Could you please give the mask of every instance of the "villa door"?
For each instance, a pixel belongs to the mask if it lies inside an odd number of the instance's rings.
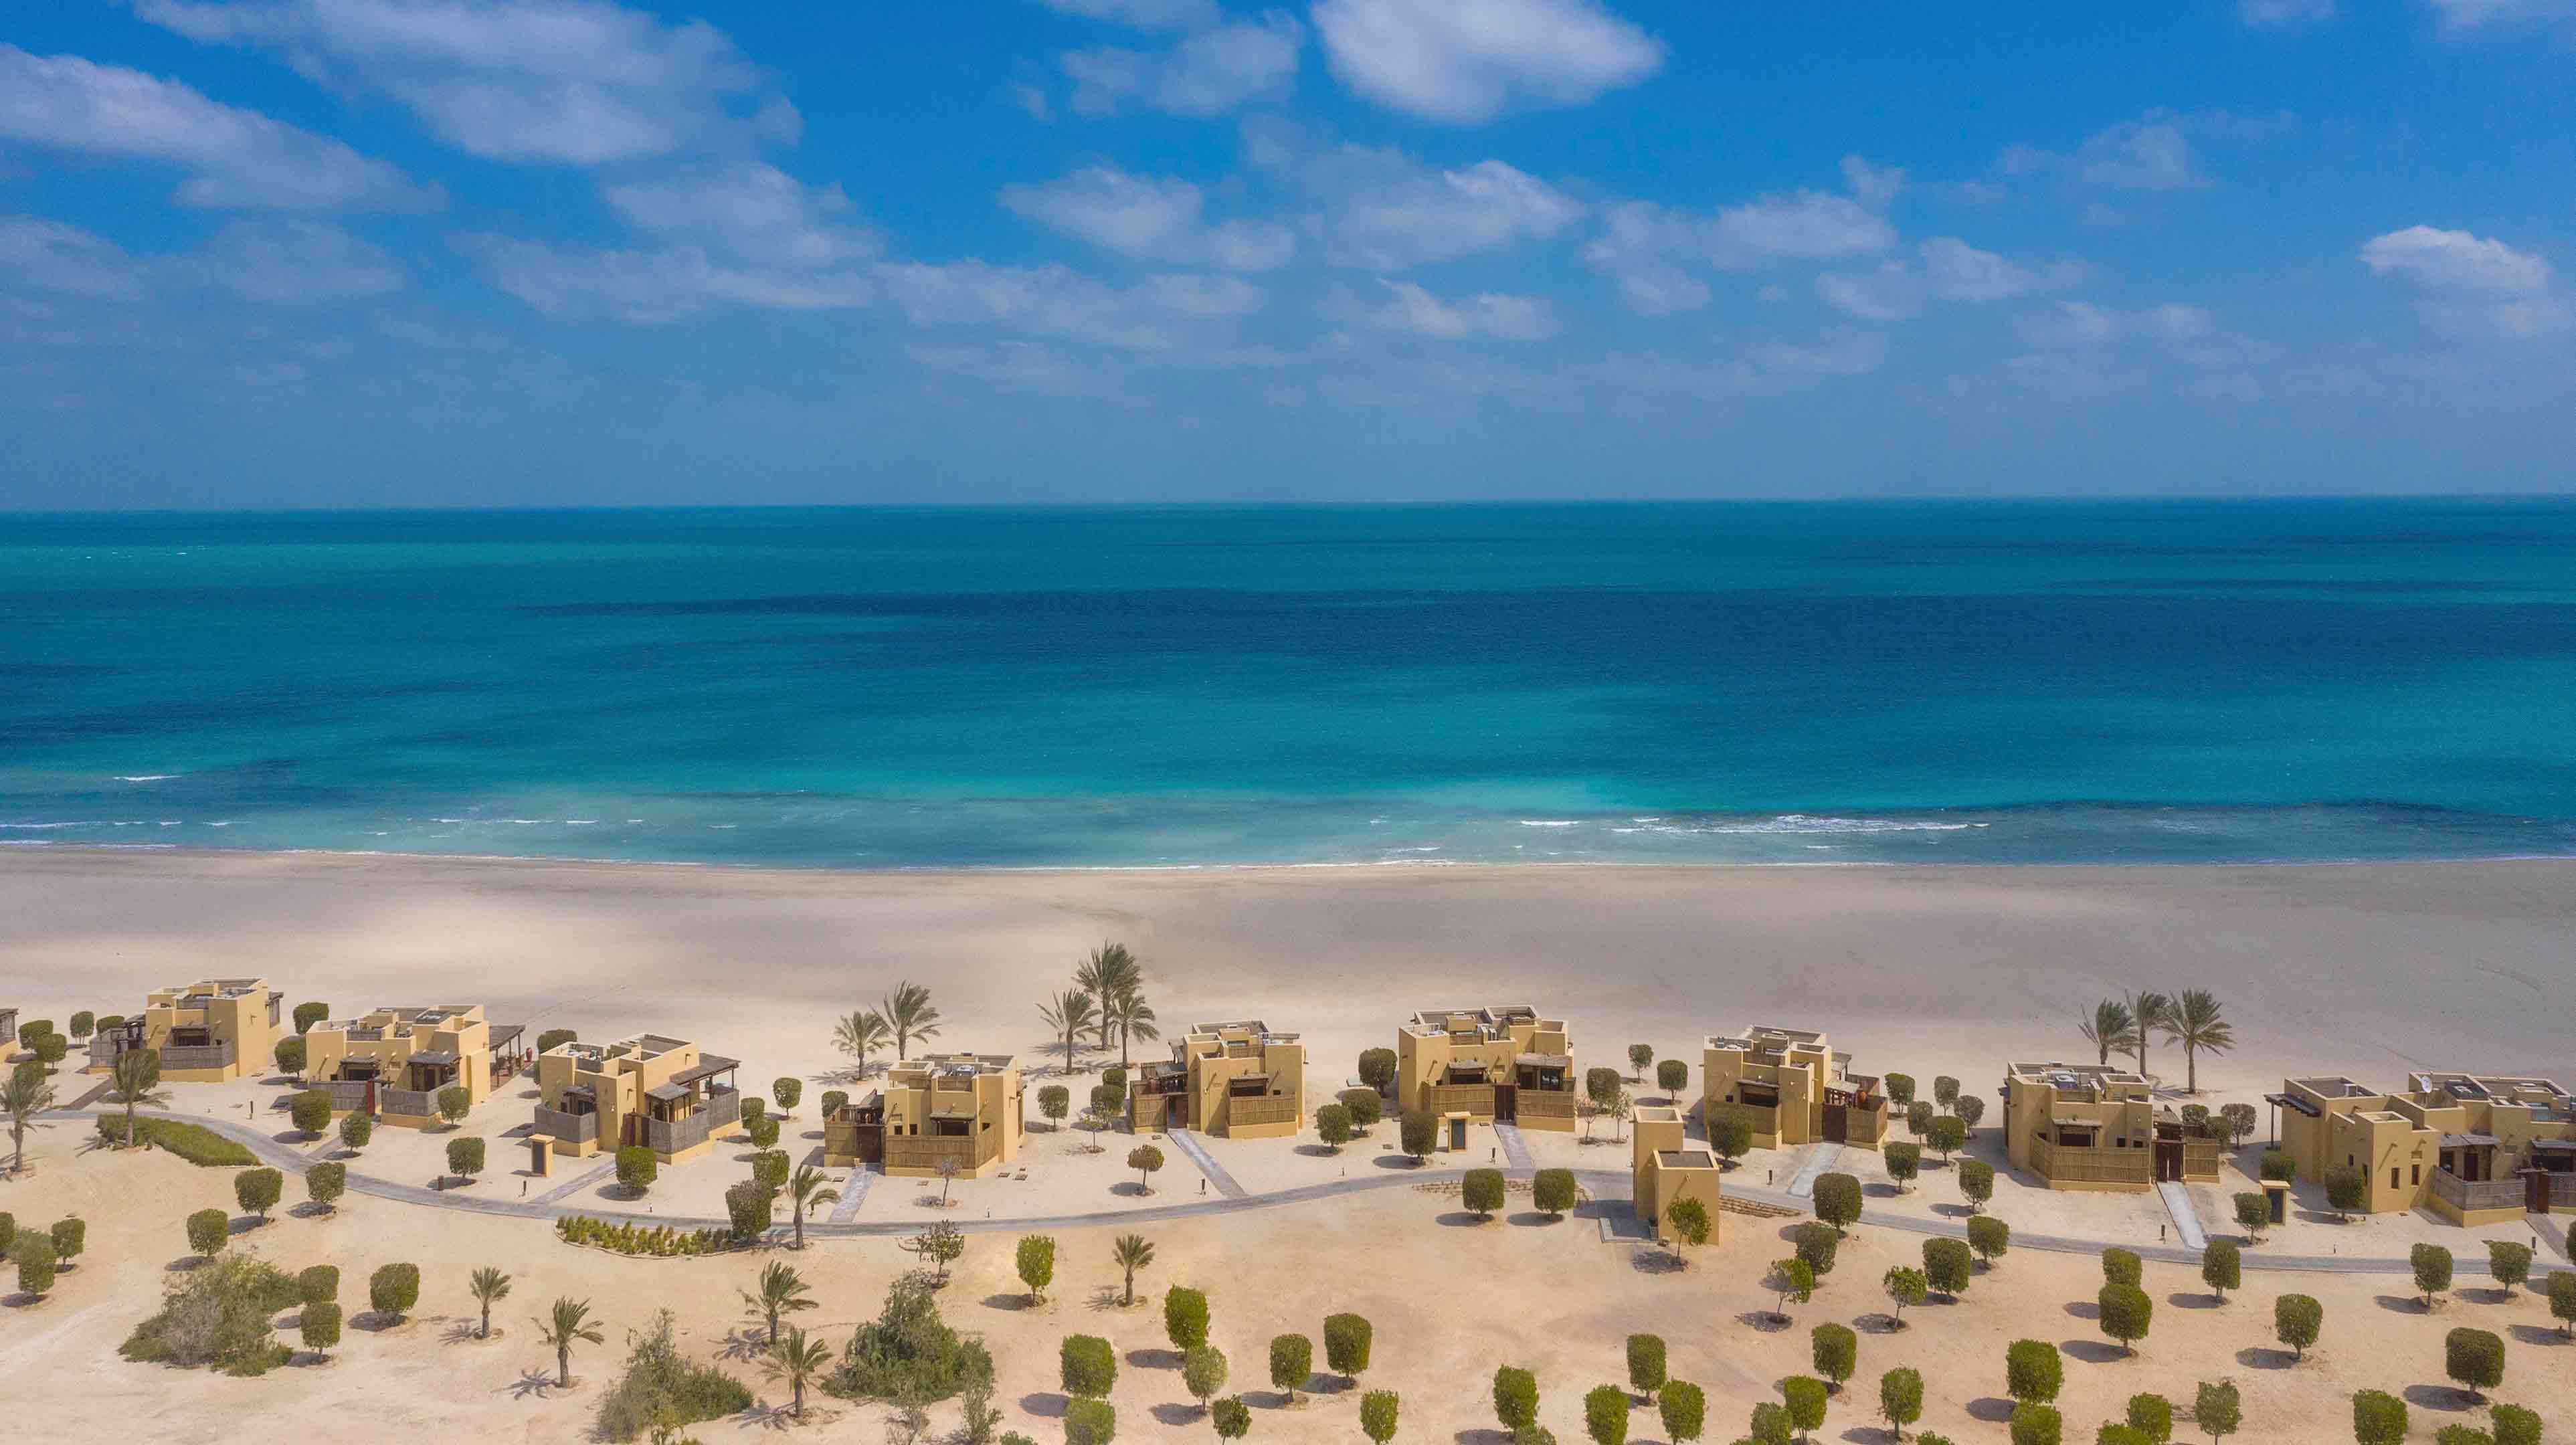
[[[2526,1182],[2526,1209],[2528,1213],[2544,1215],[2550,1213],[2551,1195],[2551,1176],[2545,1171],[2536,1169],[2522,1171]]]
[[[2183,1179],[2184,1163],[2184,1145],[2180,1139],[2158,1139],[2154,1146],[2155,1179],[2159,1182],[2179,1182]]]
[[[1517,1085],[1499,1084],[1494,1087],[1494,1118],[1497,1123],[1516,1123],[1516,1103]]]
[[[1822,1107],[1822,1137],[1827,1142],[1838,1144],[1848,1142],[1848,1106],[1828,1103]]]

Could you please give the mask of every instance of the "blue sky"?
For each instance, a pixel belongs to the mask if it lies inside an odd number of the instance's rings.
[[[2215,0],[2154,6],[1745,4],[1700,0],[976,0],[668,8],[590,0],[50,0],[0,22],[0,507],[2566,491],[2576,394],[2576,0]]]

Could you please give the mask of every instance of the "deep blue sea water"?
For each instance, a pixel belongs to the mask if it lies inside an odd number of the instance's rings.
[[[2576,504],[2524,500],[825,510],[0,516],[0,843],[332,849],[858,867],[1522,861],[1999,862],[2247,861],[2576,854]]]

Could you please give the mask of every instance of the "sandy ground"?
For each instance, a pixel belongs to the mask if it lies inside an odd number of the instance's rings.
[[[2576,873],[2558,863],[2211,869],[1366,869],[866,875],[304,856],[28,853],[0,854],[0,996],[29,1018],[133,1010],[149,985],[250,973],[345,1012],[387,1003],[483,1002],[494,1018],[606,1038],[645,1028],[683,1034],[745,1061],[744,1082],[808,1079],[790,1146],[810,1148],[816,1094],[844,1063],[828,1050],[828,1021],[910,977],[931,986],[945,1022],[936,1047],[1042,1054],[1035,1003],[1103,938],[1137,948],[1165,1023],[1255,1015],[1310,1042],[1310,1106],[1414,1006],[1526,1001],[1571,1020],[1578,1063],[1619,1063],[1633,1040],[1697,1065],[1702,1034],[1757,1021],[1827,1029],[1864,1072],[1948,1073],[1991,1092],[2006,1058],[2083,1057],[2072,1021],[2098,995],[2132,988],[2210,986],[2228,1003],[2240,1046],[2200,1067],[2208,1100],[2253,1099],[2291,1072],[2390,1080],[2410,1065],[2575,1075]],[[628,1261],[559,1245],[544,1225],[356,1199],[333,1218],[281,1218],[242,1237],[282,1264],[341,1263],[355,1293],[375,1263],[412,1258],[430,1279],[420,1319],[384,1334],[353,1330],[337,1362],[240,1382],[126,1366],[112,1352],[183,1252],[181,1216],[230,1199],[229,1175],[158,1156],[73,1155],[85,1132],[67,1123],[36,1137],[37,1171],[0,1189],[21,1224],[77,1211],[91,1222],[90,1254],[44,1304],[0,1309],[0,1414],[72,1437],[103,1416],[175,1441],[265,1438],[264,1412],[505,1440],[576,1439],[596,1394],[522,1387],[543,1359],[527,1317],[561,1291],[594,1298],[618,1328],[671,1304],[693,1348],[722,1352],[748,1260]],[[1672,1339],[1676,1372],[1711,1388],[1714,1438],[1729,1438],[1778,1377],[1804,1368],[1806,1324],[1876,1315],[1875,1278],[1918,1237],[1867,1230],[1794,1332],[1767,1328],[1754,1284],[1781,1244],[1746,1220],[1687,1273],[1664,1273],[1582,1221],[1458,1226],[1438,1198],[1401,1188],[1240,1216],[1154,1224],[1158,1280],[1209,1284],[1238,1385],[1262,1404],[1255,1438],[1352,1439],[1356,1403],[1333,1395],[1272,1409],[1261,1362],[1266,1337],[1352,1306],[1378,1321],[1380,1363],[1367,1382],[1404,1393],[1407,1438],[1444,1438],[1491,1424],[1481,1382],[1506,1358],[1538,1369],[1559,1438],[1578,1439],[1580,1390],[1620,1375],[1619,1337],[1642,1327]],[[2440,1332],[2464,1321],[2510,1331],[2506,1397],[2576,1430],[2569,1361],[2535,1296],[2492,1305],[2474,1288],[2428,1317],[2387,1277],[2251,1275],[2244,1299],[2213,1310],[2186,1270],[2152,1271],[2158,1323],[2139,1360],[2104,1359],[2088,1311],[2098,1275],[2084,1258],[2017,1253],[1959,1305],[1930,1307],[1901,1335],[1864,1331],[1863,1374],[1910,1362],[1935,1382],[1927,1422],[1962,1439],[1994,1439],[2002,1341],[2019,1333],[2068,1342],[2070,1439],[2131,1392],[2230,1376],[2246,1390],[2250,1441],[2342,1438],[2343,1399],[2364,1385],[2415,1393],[2419,1435],[2461,1416],[2440,1376]],[[1007,1236],[975,1235],[948,1308],[999,1353],[1014,1427],[1054,1439],[1053,1347],[1068,1330],[1098,1330],[1135,1354],[1116,1391],[1126,1439],[1202,1431],[1162,1356],[1158,1316],[1099,1308],[1110,1230],[1069,1232],[1055,1301],[1033,1312],[1011,1300]],[[1026,1178],[960,1182],[952,1215],[1115,1209],[1196,1197],[1198,1173],[1174,1151],[1150,1198],[1134,1194],[1122,1135],[1100,1156],[1036,1129]],[[2153,1197],[2053,1195],[1999,1179],[1995,1210],[2022,1231],[2153,1241],[2166,1222]],[[826,1306],[808,1321],[837,1339],[907,1260],[888,1240],[832,1240],[801,1257]],[[2458,1249],[2464,1287],[2481,1275],[2473,1236],[2402,1215],[2346,1226],[2311,1217],[2271,1236],[2266,1251],[2383,1255],[2428,1237]],[[1332,1157],[1284,1143],[1217,1143],[1219,1161],[1259,1191],[1375,1170],[1391,1130]],[[491,1169],[471,1190],[508,1197],[565,1183],[519,1176],[526,1102],[513,1087],[465,1126],[491,1140]],[[2269,1298],[2294,1288],[2327,1301],[2327,1344],[2294,1370],[2269,1354]],[[468,1269],[491,1262],[519,1276],[500,1342],[451,1339]],[[741,1151],[719,1147],[626,1208],[713,1215]],[[424,1186],[440,1173],[446,1136],[383,1129],[353,1169]],[[277,1083],[175,1087],[173,1108],[284,1124]],[[1625,1148],[1531,1134],[1540,1162],[1624,1168]],[[861,1219],[928,1217],[918,1181],[877,1180]],[[1957,1204],[1949,1172],[1931,1168],[1911,1192],[1870,1206],[1936,1215]],[[838,1405],[820,1437],[878,1434],[873,1409]],[[1866,1390],[1837,1403],[1829,1440],[1867,1423]],[[2212,1235],[2226,1234],[2229,1178],[2199,1200]],[[1756,1154],[1735,1178],[1787,1180],[1794,1160]],[[709,1441],[768,1431],[749,1419],[698,1428]],[[2160,1047],[2152,1065],[2178,1084],[2180,1055]],[[579,1371],[605,1376],[614,1343]]]

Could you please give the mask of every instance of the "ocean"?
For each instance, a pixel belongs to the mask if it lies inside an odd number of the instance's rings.
[[[2576,854],[2576,504],[2556,501],[2350,501],[812,509],[0,516],[0,846],[303,849],[827,867],[1177,867],[1248,864],[2261,862]]]

